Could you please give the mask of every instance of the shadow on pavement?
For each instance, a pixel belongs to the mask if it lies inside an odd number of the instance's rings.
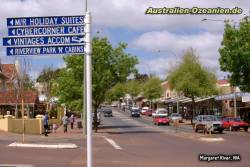
[[[161,133],[163,132],[155,131],[128,131],[116,132],[112,132],[106,131],[108,132],[104,132],[110,134],[110,135],[123,134],[139,134],[154,133]]]
[[[111,129],[124,128],[131,128],[140,127],[140,126],[126,125],[122,125],[118,126],[102,126],[97,129],[103,130],[101,129]]]

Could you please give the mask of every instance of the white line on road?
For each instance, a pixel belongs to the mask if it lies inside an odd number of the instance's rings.
[[[0,167],[33,167],[33,165],[17,164],[0,164]]]
[[[200,140],[209,142],[213,142],[224,141],[224,139],[220,137],[216,138],[215,138],[201,137]]]
[[[70,149],[77,148],[77,145],[68,143],[54,144],[35,144],[21,143],[17,143],[15,142],[8,145],[11,147],[19,147],[34,148],[48,148],[63,149]]]
[[[122,150],[122,149],[115,141],[111,139],[106,137],[107,136],[103,136],[103,138],[111,144],[115,149]]]

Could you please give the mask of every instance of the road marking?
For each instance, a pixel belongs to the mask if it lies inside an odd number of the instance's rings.
[[[115,149],[122,150],[122,149],[115,141],[111,139],[106,137],[107,136],[103,136],[103,138],[111,144]]]
[[[0,167],[33,167],[33,165],[19,164],[0,164]]]
[[[200,140],[209,142],[213,142],[224,141],[224,139],[220,137],[216,138],[202,137],[200,137]]]
[[[49,144],[51,145],[45,144],[35,144],[21,143],[17,143],[15,142],[10,144],[7,146],[14,147],[19,147],[34,148],[47,148],[62,149],[70,149],[77,148],[78,146],[74,144],[67,143],[55,144]]]

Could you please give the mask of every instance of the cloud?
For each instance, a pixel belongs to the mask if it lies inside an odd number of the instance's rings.
[[[182,56],[186,49],[191,48],[195,49],[196,53],[199,57],[202,64],[206,67],[214,71],[219,75],[221,75],[218,59],[219,57],[218,49],[219,49],[222,38],[222,34],[207,32],[200,33],[196,34],[179,34],[171,33],[167,31],[154,31],[148,32],[143,34],[136,39],[132,42],[134,47],[138,49],[145,50],[152,53],[152,55],[158,55],[158,57],[152,57],[147,60],[142,60],[141,63],[140,69],[142,69],[144,64],[148,64],[151,70],[160,76],[167,75],[167,72],[172,68],[174,63],[181,59],[181,55]]]

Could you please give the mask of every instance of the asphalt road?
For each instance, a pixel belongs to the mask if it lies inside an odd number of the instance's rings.
[[[224,139],[224,141],[214,142],[210,142],[199,140],[204,134],[195,134],[190,127],[186,126],[182,127],[176,131],[175,127],[169,126],[154,126],[150,118],[143,119],[141,118],[130,118],[128,112],[114,111],[114,117],[107,117],[103,118],[102,125],[98,133],[93,135],[93,161],[94,167],[166,167],[201,166],[222,167],[235,166],[248,167],[250,162],[250,132],[227,132],[220,134],[214,134],[213,137],[219,137]],[[71,135],[69,130],[69,136],[57,137],[50,137],[46,138],[42,136],[32,138],[32,142],[38,142],[51,143],[55,142],[72,143],[76,144],[80,147],[76,149],[50,149],[10,148],[7,145],[16,140],[16,136],[6,136],[6,134],[0,132],[0,164],[25,164],[34,166],[59,167],[75,167],[86,166],[86,141],[84,136],[75,136]],[[211,162],[199,161],[199,154],[225,154],[229,155],[234,154],[240,154],[242,160],[237,162],[227,161],[221,162],[215,161]]]

